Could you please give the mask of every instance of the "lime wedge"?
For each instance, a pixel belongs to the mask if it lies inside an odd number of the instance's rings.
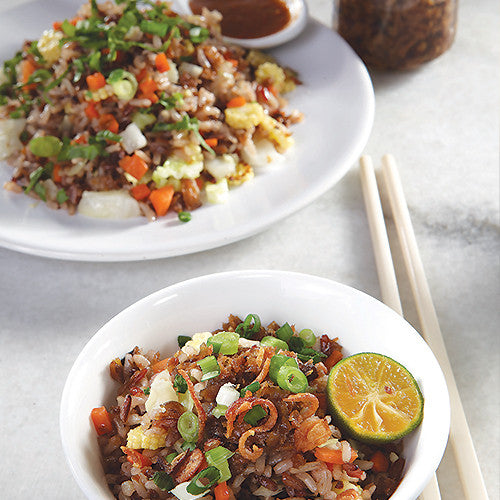
[[[408,370],[396,361],[384,355],[373,353],[360,353],[343,359],[334,366],[330,372],[327,387],[327,394],[330,410],[337,424],[358,441],[369,443],[386,443],[399,439],[413,431],[422,422],[424,401],[418,384]]]

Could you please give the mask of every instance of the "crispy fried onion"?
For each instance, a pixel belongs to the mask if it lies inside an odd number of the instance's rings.
[[[200,467],[204,459],[204,454],[199,448],[195,448],[189,455],[185,461],[183,461],[182,466],[180,471],[175,478],[177,483],[181,483],[187,481],[189,481],[193,478]]]
[[[193,400],[196,410],[198,418],[199,428],[198,437],[198,441],[202,440],[206,419],[206,414],[195,392],[193,384],[188,375],[184,370],[180,369],[179,368],[178,372],[183,378],[186,382],[191,396]]]
[[[239,440],[238,446],[238,450],[242,457],[250,461],[254,462],[263,454],[263,449],[258,447],[254,444],[252,447],[252,450],[250,450],[246,447],[246,443],[247,439],[255,434],[255,429],[249,429],[242,434]]]
[[[265,423],[253,429],[256,432],[263,432],[271,429],[275,424],[277,420],[278,414],[276,407],[271,401],[263,398],[249,397],[244,398],[240,398],[231,405],[226,412],[227,428],[226,437],[229,439],[232,434],[234,427],[234,423],[237,417],[239,417],[240,422],[246,413],[254,406],[259,405],[268,411],[268,417]]]
[[[271,357],[267,357],[265,360],[261,371],[255,380],[260,383],[262,383],[268,375],[270,363],[271,361]]]
[[[301,403],[305,406],[300,410],[300,415],[303,419],[307,419],[315,414],[319,407],[319,402],[318,398],[314,395],[309,393],[302,393],[298,394],[293,394],[289,396],[283,400],[284,402],[297,403]]]
[[[322,444],[328,440],[331,436],[331,432],[327,422],[323,419],[316,416],[311,416],[304,420],[295,431],[294,436],[295,447],[300,451],[303,452],[309,451]]]

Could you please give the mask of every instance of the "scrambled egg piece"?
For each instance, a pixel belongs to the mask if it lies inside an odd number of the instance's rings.
[[[285,127],[279,122],[273,118],[267,115],[265,115],[263,120],[260,124],[262,128],[266,131],[270,139],[276,143],[279,150],[286,150],[294,144],[294,141]]]
[[[92,91],[87,91],[84,98],[88,101],[92,101],[97,102],[101,101],[113,96],[114,94],[112,86],[108,84],[99,89]]]
[[[258,83],[264,83],[271,82],[275,88],[278,92],[282,92],[284,88],[285,84],[286,76],[284,71],[281,67],[274,63],[270,62],[265,62],[258,66],[255,72],[256,79]]]
[[[61,52],[61,48],[59,44],[60,41],[63,37],[63,33],[60,31],[56,31],[52,29],[44,31],[41,37],[38,42],[37,46],[40,53],[43,57],[49,64],[53,64],[60,56]]]
[[[134,449],[146,449],[155,450],[165,446],[166,433],[154,433],[150,431],[145,431],[139,426],[130,430],[127,435],[127,447]]]
[[[234,128],[248,130],[255,126],[259,125],[266,116],[264,110],[260,104],[254,102],[252,103],[246,103],[243,105],[238,107],[226,108],[225,113],[225,120],[227,124]]]
[[[247,60],[252,66],[257,67],[265,62],[269,62],[274,63],[275,59],[268,54],[258,50],[250,50],[246,57]]]
[[[254,177],[254,172],[251,166],[247,163],[239,162],[236,167],[236,172],[228,177],[228,181],[230,186],[237,186],[242,184],[250,180]]]
[[[168,370],[164,370],[155,376],[151,384],[149,397],[146,401],[145,406],[147,412],[160,408],[162,404],[172,401],[178,401],[178,396],[173,386]]]

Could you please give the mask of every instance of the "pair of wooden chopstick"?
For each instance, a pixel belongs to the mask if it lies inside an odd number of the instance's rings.
[[[450,395],[451,411],[451,423],[450,438],[463,490],[467,500],[487,500],[488,496],[481,472],[452,370],[425,275],[396,163],[393,155],[385,155],[382,159],[382,175],[391,208],[406,269],[416,306],[421,326],[422,334],[438,361],[444,374]],[[394,267],[372,160],[369,156],[363,156],[360,160],[360,172],[367,214],[368,218],[383,301],[402,316],[402,309]],[[437,500],[441,498],[435,474],[433,478],[419,497],[424,500]]]

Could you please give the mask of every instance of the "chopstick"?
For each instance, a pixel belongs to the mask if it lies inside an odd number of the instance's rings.
[[[403,312],[398,287],[387,233],[372,160],[370,156],[363,156],[360,160],[360,171],[361,181],[366,210],[374,252],[378,277],[380,285],[381,293],[383,302],[403,317]],[[422,500],[440,500],[441,497],[437,480],[436,474],[434,474],[419,498]]]
[[[488,499],[488,496],[457,387],[442,335],[418,248],[396,163],[393,155],[385,155],[382,159],[382,171],[390,202],[407,272],[415,301],[423,335],[437,359],[443,371],[450,395],[451,411],[451,423],[450,438],[463,490],[467,499],[481,500]]]

